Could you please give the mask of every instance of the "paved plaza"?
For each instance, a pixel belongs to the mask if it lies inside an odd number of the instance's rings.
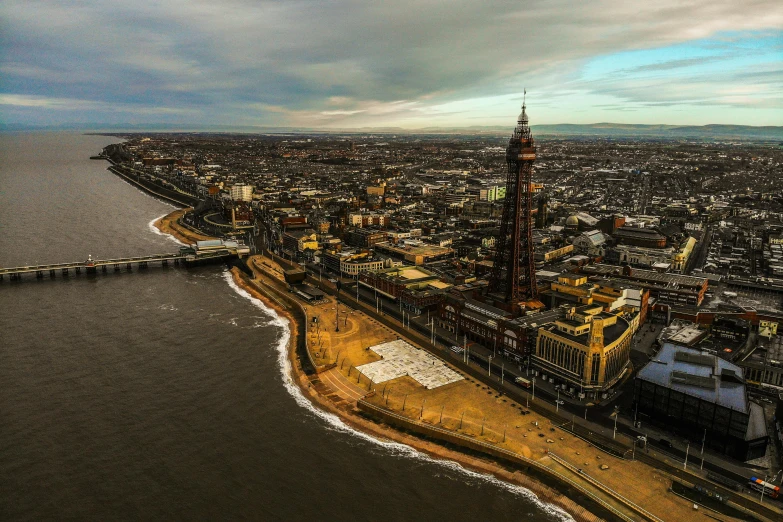
[[[364,375],[376,383],[381,383],[404,376],[409,376],[427,389],[432,389],[464,379],[461,375],[447,367],[443,362],[423,350],[416,348],[404,340],[397,340],[373,346],[369,348],[383,358],[381,360],[356,367]]]

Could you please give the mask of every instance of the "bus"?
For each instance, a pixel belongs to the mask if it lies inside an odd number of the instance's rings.
[[[770,483],[764,481],[755,477],[751,477],[749,480],[749,486],[753,489],[757,491],[763,492],[763,494],[771,498],[778,498],[780,494],[780,487]]]
[[[529,380],[522,377],[518,377],[515,379],[515,383],[525,388],[529,388],[531,387],[531,383]]]

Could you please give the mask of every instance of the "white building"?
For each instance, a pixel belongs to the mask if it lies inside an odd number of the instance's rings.
[[[241,184],[237,184],[230,187],[230,192],[231,198],[235,201],[243,201],[248,202],[252,201],[253,189],[253,185]]]

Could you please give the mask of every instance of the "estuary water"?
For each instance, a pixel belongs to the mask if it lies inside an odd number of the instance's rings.
[[[422,455],[402,445],[382,443],[344,427],[338,419],[311,408],[288,379],[284,345],[289,335],[284,323],[233,284],[224,267],[155,268],[142,271],[37,279],[0,283],[0,519],[7,520],[404,520],[560,520],[567,517],[523,490]],[[118,138],[65,133],[0,133],[0,266],[73,261],[176,251],[179,244],[150,225],[174,208],[147,195],[107,171],[107,162],[87,159]]]

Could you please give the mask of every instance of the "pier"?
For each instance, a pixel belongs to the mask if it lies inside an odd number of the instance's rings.
[[[68,277],[73,274],[107,272],[133,271],[135,269],[146,269],[152,264],[160,264],[163,268],[172,264],[176,266],[203,264],[226,261],[232,258],[243,258],[251,252],[248,246],[231,241],[214,240],[212,241],[200,241],[195,244],[185,247],[181,247],[178,253],[155,254],[143,256],[100,260],[93,260],[90,255],[86,261],[37,265],[32,265],[7,268],[0,268],[0,282],[4,281],[6,275],[12,281],[21,280],[25,274],[34,274],[37,279],[41,279],[45,277],[54,278],[59,274],[63,277]]]

